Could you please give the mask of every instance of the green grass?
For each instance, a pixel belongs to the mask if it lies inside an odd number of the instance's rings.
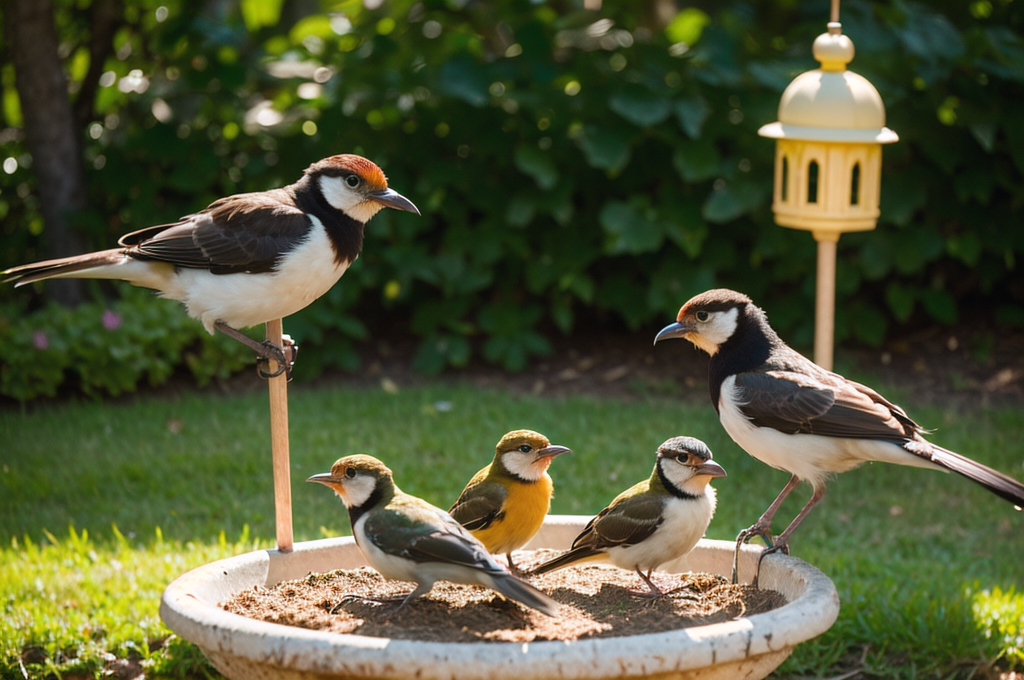
[[[127,663],[145,666],[148,677],[202,678],[214,673],[194,647],[170,635],[157,618],[160,591],[169,581],[192,567],[222,557],[272,545],[274,526],[266,394],[231,396],[210,393],[62,404],[0,414],[0,677],[99,677]],[[839,620],[827,634],[801,647],[779,672],[780,677],[833,675],[851,668],[864,668],[866,678],[966,677],[995,663],[1002,669],[1024,669],[1024,518],[999,499],[952,475],[874,464],[840,477],[794,538],[793,553],[822,568],[836,583],[843,604]],[[595,513],[619,490],[650,473],[655,446],[671,435],[690,434],[705,439],[730,476],[717,482],[720,506],[708,536],[728,540],[760,514],[788,478],[754,461],[727,438],[708,402],[658,396],[628,400],[508,396],[498,391],[443,384],[388,393],[381,390],[293,386],[290,398],[293,514],[297,541],[348,533],[347,518],[336,497],[301,481],[349,452],[370,452],[388,462],[402,488],[447,508],[471,474],[490,459],[495,442],[507,430],[528,426],[575,450],[552,466],[556,487],[553,513]],[[910,408],[917,420],[937,430],[933,440],[1024,478],[1024,422],[1017,406],[969,409]],[[780,529],[808,496],[794,497],[776,520]]]

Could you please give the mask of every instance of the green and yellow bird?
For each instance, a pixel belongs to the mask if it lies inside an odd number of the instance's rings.
[[[492,554],[505,554],[510,568],[516,570],[511,553],[524,545],[536,534],[548,512],[553,494],[553,481],[546,471],[556,456],[570,452],[567,447],[551,444],[546,436],[531,430],[515,430],[504,435],[498,443],[493,461],[474,475],[448,512],[488,548]]]
[[[394,482],[391,470],[379,460],[369,455],[358,454],[341,458],[334,463],[330,472],[313,475],[306,481],[322,484],[334,491],[347,507],[355,541],[369,562],[384,578],[417,583],[416,588],[403,598],[399,608],[430,591],[436,580],[485,586],[508,598],[552,616],[556,615],[558,605],[550,597],[512,574],[508,568],[488,553],[484,546],[446,512],[417,497],[402,492]]]

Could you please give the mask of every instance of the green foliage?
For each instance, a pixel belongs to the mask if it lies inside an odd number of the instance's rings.
[[[163,384],[178,367],[186,368],[201,386],[216,378],[226,378],[251,362],[251,352],[225,337],[210,337],[200,324],[188,318],[177,303],[156,298],[150,291],[126,290],[122,297],[114,303],[90,302],[69,310],[52,302],[26,315],[13,306],[0,307],[0,343],[6,348],[0,360],[0,394],[23,402],[39,396],[54,396],[66,380],[86,395],[115,395],[133,391],[140,382],[151,386]]]
[[[189,2],[128,2],[115,56],[105,65],[114,83],[99,88],[86,148],[92,208],[79,219],[93,246],[109,245],[122,232],[192,212],[217,196],[289,183],[313,160],[335,152],[362,152],[382,165],[394,186],[418,204],[425,216],[385,212],[370,222],[363,256],[333,291],[285,324],[303,346],[308,368],[355,365],[354,345],[382,332],[410,333],[421,339],[416,365],[430,372],[464,364],[475,354],[512,370],[548,350],[545,334],[571,331],[582,317],[611,320],[637,330],[658,328],[691,295],[713,284],[741,288],[766,307],[785,338],[810,337],[814,260],[810,235],[774,226],[770,206],[774,146],[755,131],[775,118],[780,93],[797,73],[815,67],[809,44],[825,27],[827,8],[816,2],[706,3],[663,18],[642,4],[608,0],[598,14],[572,4],[391,2],[371,10],[355,0],[304,16],[310,4],[244,2],[219,14],[197,13]],[[993,324],[1020,324],[1024,297],[1019,270],[1024,234],[1018,227],[1024,202],[1024,39],[1024,7],[1006,2],[849,2],[842,5],[842,26],[858,47],[852,68],[877,85],[900,143],[885,147],[880,225],[876,231],[844,236],[839,245],[838,338],[879,345],[894,326],[956,322],[967,307]],[[0,174],[0,261],[13,264],[38,257],[44,237],[31,170],[21,163],[12,174]],[[58,16],[73,79],[83,77],[88,15],[61,4]],[[5,119],[18,125],[11,66],[1,68]],[[5,141],[0,155],[26,159],[21,141]]]

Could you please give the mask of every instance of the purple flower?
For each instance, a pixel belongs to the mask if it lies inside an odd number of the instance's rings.
[[[103,312],[102,321],[103,326],[108,330],[115,330],[121,325],[122,321],[121,317],[115,312],[109,309],[108,309]]]
[[[36,331],[33,335],[33,345],[39,350],[46,350],[49,346],[49,342],[46,334],[42,331]]]

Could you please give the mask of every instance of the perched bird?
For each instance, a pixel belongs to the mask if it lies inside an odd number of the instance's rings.
[[[710,355],[709,380],[711,400],[728,435],[754,458],[792,475],[791,480],[755,524],[740,533],[736,546],[756,535],[765,541],[769,551],[788,552],[789,538],[813,507],[824,497],[827,478],[872,460],[956,472],[1020,507],[1024,505],[1024,484],[1002,473],[923,439],[924,430],[902,410],[872,389],[821,368],[786,345],[770,327],[765,313],[746,295],[726,289],[713,289],[691,298],[679,311],[676,322],[659,331],[654,341],[683,337]],[[808,481],[814,490],[809,501],[781,534],[772,540],[771,522],[779,507],[800,481]]]
[[[475,474],[448,512],[487,547],[488,551],[494,554],[505,553],[510,569],[516,570],[511,553],[524,545],[536,534],[549,510],[554,486],[547,470],[554,458],[571,450],[565,447],[551,444],[546,436],[530,430],[515,430],[504,435],[498,443],[493,462]]]
[[[360,454],[340,458],[332,467],[331,472],[310,476],[307,481],[323,484],[335,492],[347,507],[355,541],[370,564],[386,578],[417,583],[416,588],[403,598],[400,607],[430,591],[436,580],[487,586],[508,598],[552,616],[559,605],[548,596],[511,574],[507,567],[493,558],[484,546],[447,513],[421,499],[402,492],[394,483],[391,470],[375,457]]]
[[[199,320],[211,335],[216,329],[246,345],[262,356],[286,364],[283,350],[250,339],[238,330],[296,313],[329,290],[361,252],[366,222],[385,206],[420,214],[413,203],[388,187],[385,175],[375,163],[354,154],[330,156],[309,166],[295,184],[262,192],[238,194],[217,200],[202,211],[184,217],[174,223],[144,228],[121,237],[118,248],[19,266],[0,272],[0,279],[18,286],[51,278],[92,278],[125,280],[135,285],[158,290],[161,296],[182,302],[190,316]]]
[[[659,446],[654,470],[648,480],[638,483],[620,494],[585,526],[568,551],[540,565],[531,573],[540,574],[580,563],[604,561],[624,569],[634,570],[648,587],[650,596],[656,597],[663,594],[651,579],[651,572],[664,563],[689,553],[705,533],[716,507],[716,495],[709,483],[713,478],[726,476],[725,470],[712,459],[712,453],[702,441],[691,437],[673,437]]]

